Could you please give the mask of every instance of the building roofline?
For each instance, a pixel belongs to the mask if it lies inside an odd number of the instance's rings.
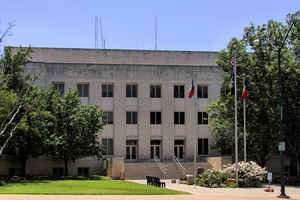
[[[32,48],[31,59],[32,62],[57,63],[70,63],[93,64],[122,64],[151,65],[167,65],[190,66],[196,65],[201,66],[216,66],[216,58],[219,52],[207,51],[183,51],[161,50],[143,50],[121,49],[95,49],[73,48],[62,48],[40,47],[29,47]],[[15,52],[21,47],[12,47],[12,51]]]

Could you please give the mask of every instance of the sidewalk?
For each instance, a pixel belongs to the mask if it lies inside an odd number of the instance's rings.
[[[194,186],[182,184],[173,184],[168,180],[162,180],[166,182],[166,188],[189,192],[193,195],[0,195],[0,200],[121,200],[175,200],[280,200],[276,197],[280,194],[280,186],[272,186],[275,190],[275,192],[271,193],[264,192],[264,188],[210,188]],[[286,194],[289,195],[291,200],[300,200],[300,187],[286,187]],[[144,184],[147,182],[144,180],[131,180],[134,182]]]

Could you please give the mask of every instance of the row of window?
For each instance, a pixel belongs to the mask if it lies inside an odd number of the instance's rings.
[[[132,159],[130,158],[136,159],[137,150],[138,142],[137,140],[127,140],[126,143],[126,159]],[[161,144],[161,140],[151,140],[150,143],[150,151],[151,155],[150,157],[152,160],[155,156],[159,158],[160,158]],[[184,149],[185,144],[184,140],[174,140],[174,154],[177,158],[184,159]],[[198,146],[197,144],[198,155],[207,155],[209,151],[208,140],[208,138],[198,138]],[[102,141],[102,145],[103,155],[113,155],[113,139],[109,138],[103,138]]]
[[[79,83],[78,85],[77,83],[77,88],[79,97],[88,97],[89,95],[89,83]],[[138,97],[138,89],[137,84],[127,84],[126,87],[126,97],[131,97],[135,98]],[[102,97],[113,97],[114,95],[113,84],[102,84]],[[174,98],[185,98],[185,86],[183,85],[174,85]],[[153,98],[161,98],[161,85],[151,85],[150,88],[150,97]],[[200,98],[208,98],[208,86],[206,85],[198,85],[197,88],[197,97]],[[62,94],[64,94],[64,83],[62,82],[55,82],[54,84],[54,88],[60,92]]]
[[[138,113],[134,111],[129,111],[127,112],[126,113],[126,124],[137,124],[138,122]],[[185,124],[185,112],[174,112],[174,124],[179,125],[181,125]],[[161,124],[161,112],[150,112],[150,124]],[[208,124],[208,116],[207,112],[198,112],[198,124],[203,125]],[[107,111],[105,113],[104,111],[103,119],[104,123],[109,124],[113,124],[113,112]]]

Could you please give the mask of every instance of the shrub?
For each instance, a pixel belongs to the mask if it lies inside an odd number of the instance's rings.
[[[2,186],[6,185],[6,182],[4,180],[0,180],[0,186]]]
[[[226,185],[226,187],[231,188],[238,188],[239,186],[234,182],[227,182]]]
[[[267,172],[265,169],[265,168],[260,167],[257,163],[253,162],[254,161],[246,162],[243,161],[238,163],[238,176],[240,181],[239,184],[242,187],[259,187],[266,176]],[[224,173],[228,174],[231,178],[235,178],[235,172],[236,166],[234,163],[223,170]]]
[[[226,173],[221,171],[222,170],[214,169],[209,169],[203,172],[199,178],[199,182],[198,180],[197,185],[203,186],[214,187],[219,187],[226,181],[227,177],[228,177]]]

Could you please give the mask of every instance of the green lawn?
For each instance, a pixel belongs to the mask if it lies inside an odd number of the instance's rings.
[[[104,195],[168,195],[185,194],[189,194],[189,193],[178,191],[162,188],[140,184],[135,183],[126,181],[116,180],[40,180],[38,181],[26,181],[18,183],[9,183],[3,186],[0,186],[0,194],[53,194],[60,195],[73,194],[77,195],[81,194]]]

